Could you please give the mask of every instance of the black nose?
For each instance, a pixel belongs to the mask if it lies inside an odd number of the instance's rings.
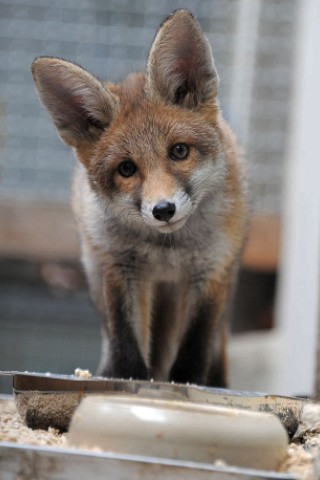
[[[176,208],[175,209],[175,204],[165,201],[161,201],[154,207],[152,212],[154,217],[158,220],[161,221],[167,221],[167,222],[174,216]]]

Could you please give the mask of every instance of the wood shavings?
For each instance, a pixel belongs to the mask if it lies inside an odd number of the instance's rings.
[[[295,434],[295,438],[302,438],[306,434],[310,433],[314,433],[319,434],[320,432],[320,403],[307,403],[304,407],[298,428]]]
[[[280,472],[283,472],[295,474],[299,479],[304,480],[314,480],[314,470],[313,465],[314,457],[311,451],[307,451],[302,444],[291,443],[288,447],[287,455],[286,459],[282,463],[279,469]]]
[[[87,369],[84,369],[76,368],[74,374],[76,377],[83,378],[91,378],[92,376],[91,372]]]
[[[221,468],[223,468],[227,466],[227,464],[224,460],[220,459],[217,459],[216,461],[215,459],[214,466]]]
[[[13,400],[4,400],[0,402],[0,442],[9,442],[21,444],[26,444],[40,446],[44,446],[65,447],[67,442],[65,434],[60,434],[56,429],[49,427],[48,431],[44,430],[33,430],[25,426],[17,411]]]

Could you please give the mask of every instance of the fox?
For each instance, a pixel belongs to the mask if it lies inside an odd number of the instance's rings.
[[[217,96],[219,81],[209,41],[197,20],[189,10],[181,9],[173,12],[158,29],[149,53],[145,72],[133,73],[119,83],[102,81],[78,65],[60,58],[39,57],[31,64],[34,82],[41,101],[51,117],[62,140],[74,150],[77,160],[72,189],[72,206],[77,223],[81,247],[81,257],[92,299],[102,320],[102,336],[101,359],[96,373],[107,378],[125,378],[224,387],[228,386],[228,365],[227,342],[229,328],[227,319],[238,274],[242,248],[246,234],[248,210],[246,178],[243,155],[235,135],[223,117]]]

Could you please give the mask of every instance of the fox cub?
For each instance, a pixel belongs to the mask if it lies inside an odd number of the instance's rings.
[[[152,45],[145,73],[132,74],[122,83],[114,84],[102,82],[80,67],[61,59],[42,57],[35,60],[32,69],[35,83],[41,100],[51,116],[62,140],[73,148],[79,160],[73,186],[73,207],[78,223],[82,249],[82,258],[92,297],[102,318],[102,353],[98,374],[106,376],[194,383],[219,386],[226,386],[226,309],[235,278],[246,228],[246,206],[245,183],[237,145],[230,129],[222,117],[217,99],[218,79],[209,43],[193,15],[185,10],[178,10],[169,16],[161,26]]]

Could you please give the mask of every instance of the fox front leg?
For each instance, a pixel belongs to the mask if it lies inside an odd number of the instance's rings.
[[[186,331],[181,343],[177,356],[170,373],[170,380],[180,383],[191,383],[221,387],[226,387],[227,380],[226,363],[226,334],[225,313],[228,294],[227,293],[228,289],[226,283],[221,283],[214,281],[210,281],[196,296],[196,300],[186,313],[189,317],[188,322],[189,327]]]
[[[106,314],[105,316],[106,330],[108,338],[108,355],[100,364],[99,373],[104,376],[120,378],[147,379],[149,375],[148,368],[143,357],[143,350],[140,344],[140,339],[137,333],[137,324],[140,325],[141,315],[148,315],[150,308],[145,307],[145,312],[140,311],[141,306],[138,301],[140,286],[136,282],[125,279],[121,272],[117,272],[113,268],[108,270],[105,278],[104,287],[104,294]]]

